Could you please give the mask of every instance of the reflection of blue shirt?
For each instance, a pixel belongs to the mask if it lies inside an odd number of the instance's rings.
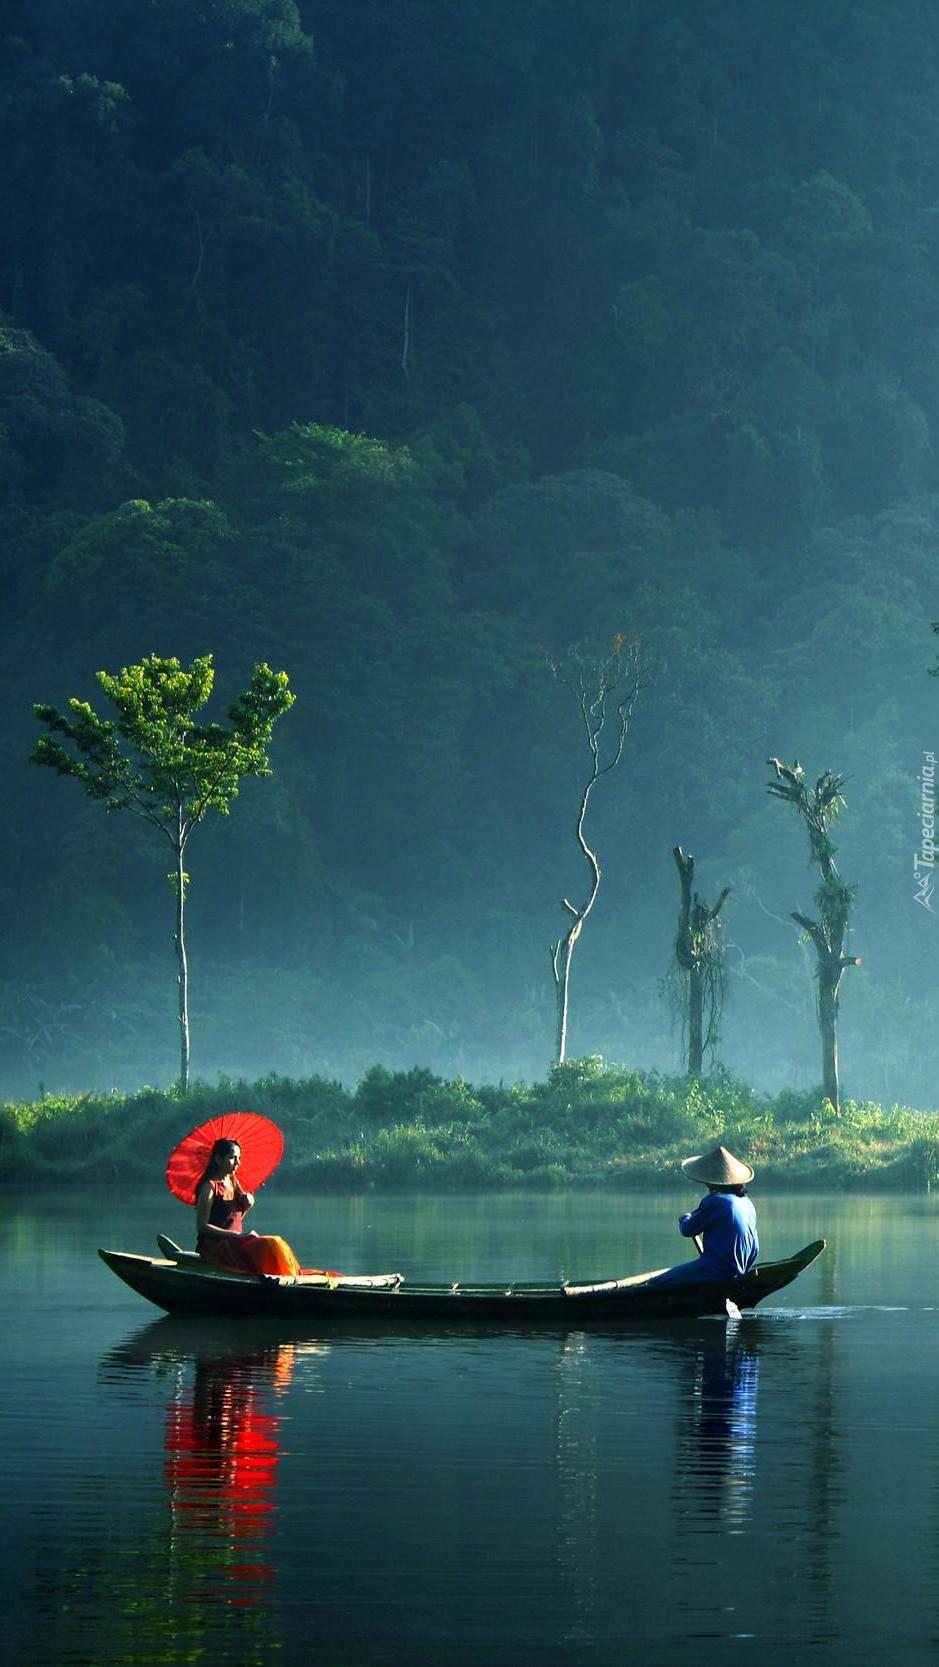
[[[693,1213],[680,1217],[679,1228],[682,1235],[689,1238],[699,1234],[704,1238],[704,1251],[701,1262],[718,1273],[736,1278],[747,1272],[756,1262],[759,1250],[755,1209],[750,1199],[727,1193],[708,1193]]]

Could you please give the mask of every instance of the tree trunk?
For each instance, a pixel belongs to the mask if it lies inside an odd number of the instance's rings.
[[[555,1061],[559,1064],[565,1062],[568,1018],[568,992],[571,956],[568,947],[565,943],[564,948],[565,952],[563,968],[560,969],[556,983],[556,1030]]]
[[[823,1073],[822,1082],[824,1096],[830,1101],[835,1112],[840,1113],[838,1069],[837,1016],[837,995],[840,973],[833,980],[831,972],[821,963],[819,969],[818,1015],[821,1040]]]
[[[696,961],[689,970],[689,1020],[688,1043],[688,1073],[694,1075],[701,1075],[703,1068],[703,1021],[704,969]]]
[[[180,1086],[184,1092],[188,1087],[190,1052],[190,1038],[188,1004],[188,966],[185,942],[184,920],[185,902],[185,875],[183,867],[183,847],[180,840],[176,847],[176,926],[175,943],[178,965],[177,981],[178,989],[178,1011],[180,1030]]]
[[[555,1062],[559,1064],[565,1063],[569,1007],[569,985],[573,950],[581,930],[584,916],[573,922],[567,935],[556,947],[552,958],[556,987],[556,1033]]]
[[[677,935],[675,942],[675,957],[677,964],[689,977],[688,1000],[688,1046],[687,1069],[689,1075],[701,1075],[703,1071],[704,1031],[704,1006],[707,973],[719,962],[720,950],[712,929],[730,893],[730,888],[724,888],[713,908],[692,890],[696,861],[690,853],[686,856],[679,845],[671,852],[680,878],[681,898]],[[714,1031],[713,1015],[709,1025],[709,1035]]]
[[[822,1087],[824,1096],[829,1100],[836,1114],[840,1113],[837,1030],[838,993],[846,967],[861,965],[860,958],[846,957],[840,952],[847,927],[842,923],[833,946],[829,934],[824,926],[799,913],[793,913],[792,917],[813,941],[817,957],[817,980],[818,984],[817,1011],[822,1050]]]

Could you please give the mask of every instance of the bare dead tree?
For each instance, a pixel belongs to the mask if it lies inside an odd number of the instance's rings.
[[[687,1036],[687,1070],[689,1074],[701,1075],[705,1052],[716,1044],[724,1000],[724,961],[722,923],[719,918],[731,888],[725,887],[712,907],[693,888],[695,859],[690,853],[686,856],[679,845],[672,852],[679,876],[681,895],[678,929],[675,942],[675,964],[688,979],[686,1016]]]
[[[845,969],[861,965],[860,958],[844,954],[857,887],[846,884],[838,873],[834,859],[836,850],[829,834],[844,803],[841,791],[845,779],[826,769],[810,791],[806,785],[803,767],[797,760],[791,767],[774,758],[769,759],[778,780],[766,785],[770,794],[794,804],[807,830],[812,858],[819,870],[821,882],[814,896],[819,917],[816,921],[798,911],[790,915],[812,943],[816,951],[817,1009],[822,1048],[823,1092],[837,1114],[840,1110],[837,1024],[839,989]]]
[[[575,826],[575,837],[588,868],[589,886],[585,900],[577,906],[566,897],[561,902],[571,919],[567,930],[552,947],[551,960],[556,992],[556,1062],[563,1063],[566,1057],[571,963],[583,926],[596,901],[602,872],[596,852],[587,842],[584,830],[589,801],[597,780],[615,770],[622,757],[636,698],[649,679],[641,643],[618,634],[612,638],[608,651],[601,655],[576,645],[560,658],[548,660],[554,678],[572,693],[580,709],[590,766],[581,791]]]

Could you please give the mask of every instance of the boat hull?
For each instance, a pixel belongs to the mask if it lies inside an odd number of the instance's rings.
[[[170,1314],[256,1317],[323,1322],[365,1318],[384,1321],[427,1319],[459,1325],[464,1322],[504,1323],[512,1327],[543,1323],[580,1327],[662,1319],[699,1318],[752,1308],[791,1283],[824,1251],[825,1241],[820,1239],[784,1261],[762,1264],[744,1277],[726,1282],[655,1286],[652,1274],[582,1285],[421,1285],[381,1275],[376,1283],[330,1279],[270,1280],[224,1273],[171,1260],[102,1249],[98,1253],[109,1268],[138,1294]]]

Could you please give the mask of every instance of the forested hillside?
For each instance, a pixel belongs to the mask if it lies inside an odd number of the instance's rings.
[[[659,668],[637,703],[623,760],[590,809],[604,880],[573,965],[570,1052],[674,1067],[681,1049],[664,991],[679,901],[671,847],[692,849],[708,897],[727,884],[728,998],[718,1056],[769,1089],[819,1080],[811,957],[789,915],[810,907],[814,883],[798,825],[765,792],[770,754],[847,776],[838,861],[858,892],[852,952],[863,958],[841,991],[845,1091],[932,1108],[939,1076],[939,920],[914,901],[922,756],[939,742],[932,620],[939,617],[939,15],[931,0],[714,0],[7,0],[0,15],[0,467],[4,609],[2,1082],[5,1094],[171,1080],[176,1059],[169,859],[148,830],[25,763],[38,734],[32,703],[102,698],[93,674],[154,655],[215,655],[219,716],[261,659],[288,671],[297,704],[276,733],[273,779],[246,785],[231,817],[200,828],[189,857],[194,1072],[359,1074],[373,1061],[491,1079],[544,1074],[554,1035],[550,947],[584,875],[572,831],[585,760],[576,707],[545,666],[568,642],[642,633]]]

